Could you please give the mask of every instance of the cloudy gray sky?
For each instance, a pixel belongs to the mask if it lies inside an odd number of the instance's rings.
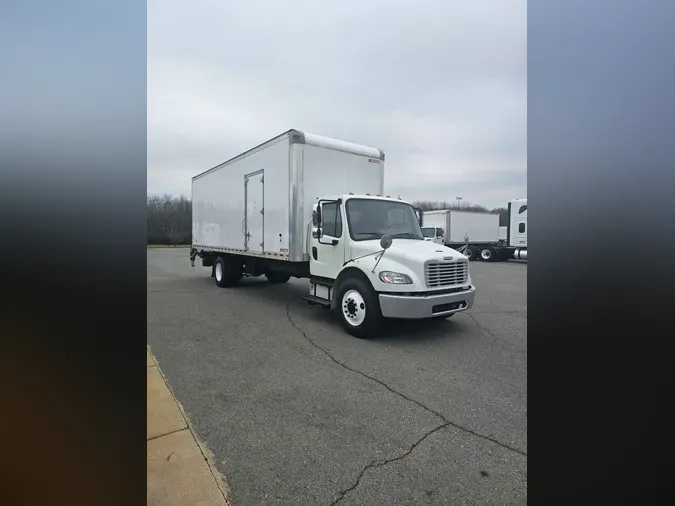
[[[526,143],[526,0],[343,0],[336,2],[254,0],[148,0],[148,193],[190,194],[190,177],[291,128],[381,148],[386,152],[385,191],[408,200],[451,200],[461,195],[466,201],[491,207],[504,206],[509,199],[525,197],[527,174]]]

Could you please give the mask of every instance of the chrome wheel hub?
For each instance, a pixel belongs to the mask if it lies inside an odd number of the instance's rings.
[[[341,305],[344,318],[350,325],[359,326],[365,320],[366,312],[366,307],[365,302],[360,293],[355,290],[348,290],[343,296]]]

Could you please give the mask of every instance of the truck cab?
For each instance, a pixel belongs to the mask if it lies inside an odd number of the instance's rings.
[[[307,227],[306,242],[306,254],[309,260],[310,290],[305,298],[308,302],[329,307],[337,312],[345,329],[356,337],[366,337],[374,332],[382,318],[424,319],[429,318],[446,318],[472,307],[475,291],[470,276],[468,259],[460,253],[441,244],[426,241],[421,226],[421,212],[405,201],[380,196],[347,194],[316,199],[313,205],[312,218]]]
[[[438,244],[444,244],[444,231],[441,227],[427,226],[423,226],[421,229],[425,241],[429,241]]]

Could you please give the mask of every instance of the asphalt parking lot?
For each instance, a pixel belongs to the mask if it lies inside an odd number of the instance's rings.
[[[271,285],[263,278],[246,278],[238,288],[217,289],[208,268],[190,266],[187,249],[148,249],[148,342],[170,385],[227,480],[233,505],[294,504],[300,505],[527,504],[527,264],[519,262],[490,263],[474,262],[470,265],[477,292],[474,310],[445,321],[388,323],[386,335],[375,340],[358,340],[347,334],[326,310],[302,302],[307,281],[295,279],[284,285]]]

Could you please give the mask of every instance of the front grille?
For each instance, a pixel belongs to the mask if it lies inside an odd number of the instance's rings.
[[[465,284],[468,280],[468,261],[452,262],[430,262],[425,265],[425,280],[427,288],[432,288],[452,285]]]

